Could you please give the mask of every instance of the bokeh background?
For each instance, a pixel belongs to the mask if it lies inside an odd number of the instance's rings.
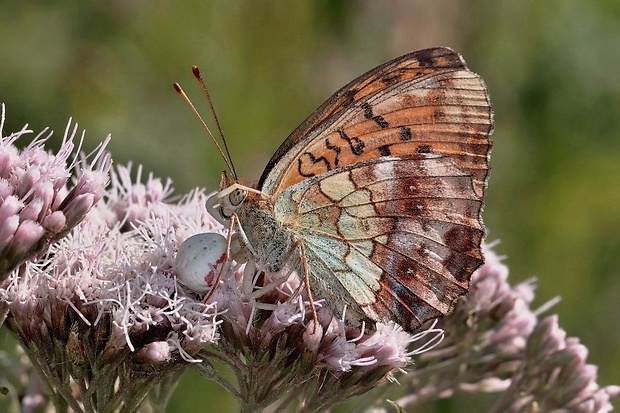
[[[171,84],[178,80],[208,118],[208,109],[189,71],[194,63],[204,72],[238,172],[249,180],[257,179],[270,156],[289,133],[335,90],[368,69],[406,52],[436,45],[450,46],[464,55],[470,68],[485,78],[493,100],[496,121],[491,177],[485,214],[490,240],[501,239],[497,251],[506,255],[513,282],[538,276],[538,305],[558,295],[563,301],[554,308],[568,334],[580,337],[590,350],[589,360],[600,366],[600,384],[620,384],[620,3],[616,0],[549,0],[542,2],[505,0],[469,1],[444,0],[422,1],[267,0],[254,2],[237,0],[179,1],[128,0],[43,2],[14,2],[0,1],[0,100],[8,105],[5,132],[17,131],[27,121],[36,132],[49,125],[60,139],[69,116],[87,130],[85,148],[91,149],[110,132],[113,138],[110,148],[116,162],[140,164],[160,177],[172,177],[179,194],[199,185],[215,190],[224,164],[191,112],[173,91]],[[169,411],[235,411],[235,402],[214,385],[188,373],[178,389]],[[443,412],[481,411],[477,399],[467,396],[428,409]]]

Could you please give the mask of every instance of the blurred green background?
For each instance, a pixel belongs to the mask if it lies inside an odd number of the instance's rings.
[[[345,1],[269,0],[252,2],[237,0],[186,1],[120,0],[101,2],[12,2],[0,1],[0,100],[7,104],[6,132],[16,131],[27,121],[36,132],[49,125],[59,139],[70,115],[86,130],[86,149],[91,149],[110,132],[113,138],[110,148],[117,163],[138,162],[159,176],[172,178],[179,193],[200,185],[215,190],[223,162],[190,111],[172,89],[172,82],[179,81],[207,117],[207,107],[190,73],[191,64],[199,64],[205,76],[238,171],[248,180],[255,180],[283,138],[334,91],[368,69],[406,52],[432,46],[450,46],[464,55],[470,68],[484,77],[494,103],[496,124],[491,177],[485,214],[490,240],[501,239],[497,252],[506,255],[513,283],[535,275],[539,278],[538,305],[558,295],[564,300],[554,308],[568,334],[580,337],[590,350],[589,361],[600,366],[600,384],[620,384],[620,4],[617,0],[477,1]],[[169,411],[221,411],[235,411],[235,403],[217,387],[188,374],[179,388]],[[436,412],[480,411],[470,396],[436,406]]]

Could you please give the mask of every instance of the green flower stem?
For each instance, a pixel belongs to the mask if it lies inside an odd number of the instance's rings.
[[[216,370],[213,366],[207,359],[208,358],[203,358],[202,363],[192,363],[191,367],[195,370],[202,376],[209,380],[214,381],[225,389],[232,395],[241,403],[242,401],[242,397],[240,392],[236,390],[234,386],[224,379]]]
[[[86,393],[82,395],[85,400],[92,400],[94,396],[99,403],[102,406],[106,401],[110,399],[113,394],[114,384],[116,378],[116,374],[119,368],[125,359],[122,355],[120,355],[113,360],[109,360],[109,364],[102,364],[97,361],[92,365],[92,380]]]
[[[41,353],[39,347],[34,342],[26,343],[26,354],[29,358],[34,369],[45,384],[49,391],[56,411],[67,411],[69,406],[75,413],[94,413],[94,411],[83,409],[77,402],[73,396],[70,386],[66,383],[60,380],[48,366],[49,360],[43,355],[43,360],[39,360],[36,355]]]
[[[149,398],[151,407],[153,413],[165,413],[167,405],[177,386],[181,377],[186,370],[186,366],[182,366],[175,371],[166,375],[166,376],[160,383],[160,384],[154,387],[149,394],[153,396]]]
[[[124,401],[124,407],[122,411],[125,413],[132,413],[136,412],[142,403],[145,399],[148,393],[156,383],[156,379],[154,378],[135,380],[133,385],[131,387],[136,390],[131,392],[129,400]],[[121,394],[126,392],[118,392]]]
[[[223,364],[230,366],[234,370],[247,370],[247,367],[236,355],[229,351],[223,351],[223,353],[218,351],[210,351],[205,349],[200,351],[200,355],[203,359],[210,358],[215,359]]]
[[[8,305],[4,302],[0,302],[0,326],[1,328],[8,314],[9,310],[9,309]]]

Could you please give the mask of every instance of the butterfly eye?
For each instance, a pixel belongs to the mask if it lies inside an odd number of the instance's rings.
[[[240,205],[246,198],[247,197],[247,193],[245,190],[238,188],[231,193],[229,197],[229,201],[231,205],[231,206],[236,207]]]

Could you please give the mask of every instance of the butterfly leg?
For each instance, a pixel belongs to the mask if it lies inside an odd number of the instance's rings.
[[[247,300],[251,303],[251,311],[246,328],[246,335],[250,330],[251,326],[256,310],[273,310],[277,307],[273,304],[268,304],[257,302],[256,300],[279,286],[289,278],[293,270],[286,271],[286,274],[280,276],[259,288],[255,289],[259,274],[264,271],[259,264],[249,258],[257,256],[253,248],[235,213],[233,213],[230,220],[228,235],[227,252],[238,262],[242,262],[246,264],[243,277],[242,286],[242,293]],[[233,248],[232,242],[237,240],[238,244]],[[234,227],[236,227],[236,232],[231,236]],[[229,253],[233,250],[232,254]]]
[[[304,246],[302,242],[297,240],[283,258],[282,262],[287,262],[291,261],[296,253],[297,253],[300,260],[301,268],[303,275],[302,281],[309,301],[314,323],[313,335],[316,331],[316,327],[318,324],[318,316],[310,287],[309,272],[309,268]],[[290,277],[291,271],[287,271],[285,274],[268,283],[258,290],[251,293],[251,298],[256,299],[282,284]],[[248,249],[253,256],[256,256],[253,251],[245,233],[242,228],[236,220],[241,241]]]
[[[293,270],[291,269],[284,274],[279,276],[273,280],[256,290],[252,290],[256,284],[256,279],[248,274],[244,274],[243,291],[247,298],[256,299],[276,288],[286,281],[288,280]],[[241,245],[237,246],[238,251],[235,255],[240,256],[245,248],[252,258],[257,256],[237,218],[237,230],[238,240]],[[251,267],[246,264],[246,268],[252,268],[250,272],[254,273],[258,271],[255,264]],[[249,263],[248,256],[239,258],[244,262]]]
[[[211,290],[203,300],[206,303],[211,298],[222,278],[226,266],[229,261],[231,256],[237,261],[241,260],[246,263],[248,262],[247,256],[244,256],[244,248],[252,256],[256,256],[256,255],[243,229],[239,223],[238,217],[236,213],[232,213],[231,217],[227,222],[228,230],[227,228],[226,246],[223,263],[214,282]],[[231,253],[233,241],[233,238],[240,241],[238,242],[242,245],[238,245],[233,253]],[[207,202],[207,206],[210,200],[216,196],[212,196]],[[237,232],[232,232],[236,225]]]
[[[303,275],[302,281],[304,285],[305,290],[307,294],[314,322],[313,335],[316,331],[316,328],[318,324],[318,317],[315,305],[310,287],[309,272],[309,268],[304,245],[300,240],[297,240],[289,251],[283,259],[283,262],[286,262],[290,260],[295,252],[298,251],[301,264],[301,268]]]
[[[318,317],[315,304],[313,298],[310,287],[309,272],[309,268],[304,246],[299,239],[296,243],[297,247],[299,248],[301,261],[302,270],[304,275],[304,283],[306,291],[310,305],[313,318],[314,322],[314,325],[312,334],[315,334],[318,323],[319,325]]]
[[[234,213],[228,223],[228,227],[226,241],[226,247],[224,255],[224,259],[222,264],[219,270],[216,278],[211,289],[203,301],[205,304],[211,298],[220,282],[222,278],[225,268],[229,262],[231,254],[231,247],[233,231],[232,230],[235,224],[239,220]]]

